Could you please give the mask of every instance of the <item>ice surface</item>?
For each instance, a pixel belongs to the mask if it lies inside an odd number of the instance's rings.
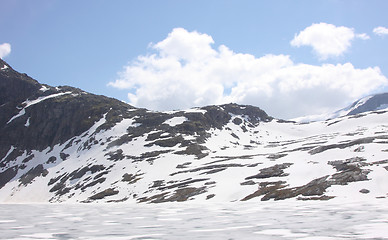
[[[388,239],[388,207],[386,200],[379,199],[368,203],[360,202],[355,203],[311,202],[298,202],[286,201],[282,202],[202,204],[184,203],[144,205],[120,204],[0,204],[0,239],[80,239],[157,239],[161,240],[190,239],[299,239],[307,240],[314,239],[330,240],[335,239]]]

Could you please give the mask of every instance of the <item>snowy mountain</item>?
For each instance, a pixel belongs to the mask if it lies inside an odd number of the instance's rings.
[[[182,201],[258,201],[292,199],[302,200],[361,199],[388,198],[388,124],[388,111],[375,109],[371,112],[355,115],[348,115],[366,104],[372,107],[371,98],[354,107],[346,116],[329,120],[303,124],[275,119],[257,107],[233,104],[195,108],[184,111],[156,112],[136,108],[114,99],[94,95],[72,87],[53,87],[41,84],[24,74],[19,73],[0,59],[0,202],[145,202],[152,203]]]
[[[327,114],[308,116],[296,118],[291,120],[298,122],[305,122],[303,123],[314,121],[319,121],[347,116],[356,115],[362,113],[373,111],[377,111],[381,110],[388,109],[388,93],[382,93],[378,94],[372,95],[359,99],[347,107],[337,111],[333,113]]]
[[[371,95],[360,99],[355,102],[346,108],[343,109],[336,112],[333,117],[337,117],[354,115],[371,111],[376,111],[386,109],[388,108],[388,93],[381,93],[379,94]]]

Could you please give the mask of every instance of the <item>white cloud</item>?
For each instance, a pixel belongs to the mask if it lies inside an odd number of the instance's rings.
[[[187,109],[192,107],[233,102],[237,103],[254,105],[262,108],[275,117],[290,118],[311,114],[319,114],[329,111],[333,111],[343,107],[351,101],[370,93],[381,86],[388,84],[388,80],[380,71],[379,67],[358,69],[349,63],[333,65],[328,63],[320,66],[294,63],[288,55],[266,55],[259,58],[249,54],[235,53],[223,44],[217,48],[213,48],[214,41],[209,35],[193,32],[189,32],[181,28],[173,30],[164,40],[151,46],[157,53],[139,57],[125,66],[118,79],[108,85],[121,89],[130,89],[128,96],[131,104],[140,107],[157,110]]]
[[[195,31],[190,33],[182,28],[176,28],[169,34],[167,38],[153,46],[155,49],[159,50],[161,57],[175,57],[182,60],[189,61],[203,60],[205,58],[212,57],[217,54],[215,50],[210,46],[215,42],[210,35],[205,34],[201,34]]]
[[[2,43],[4,44],[0,44],[0,58],[3,58],[10,54],[11,50],[11,45],[8,43]]]
[[[363,34],[357,34],[356,37],[362,39],[362,40],[366,40],[370,39],[370,36],[365,33],[361,33]]]
[[[291,42],[290,42],[292,46],[300,47],[301,46],[311,46],[318,55],[320,59],[324,60],[330,57],[340,56],[350,48],[352,39],[359,38],[365,40],[370,38],[366,33],[360,34],[355,34],[354,29],[342,26],[338,27],[334,25],[325,23],[319,23],[317,24],[313,24],[297,34]]]
[[[375,28],[374,27],[373,31],[375,34],[381,36],[388,35],[388,28],[387,28],[380,26]]]

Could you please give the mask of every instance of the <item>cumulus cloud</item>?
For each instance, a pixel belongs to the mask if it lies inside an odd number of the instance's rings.
[[[176,28],[165,39],[150,46],[156,53],[140,56],[131,62],[120,72],[117,80],[108,84],[119,89],[129,89],[129,103],[135,106],[156,110],[187,109],[191,107],[234,102],[241,104],[248,104],[260,107],[273,116],[286,119],[311,114],[319,114],[339,109],[349,102],[371,92],[381,86],[388,84],[388,80],[380,71],[378,67],[359,69],[355,68],[351,63],[339,64],[324,64],[319,66],[295,63],[286,55],[268,55],[257,57],[250,54],[237,53],[222,45],[217,48],[213,46],[214,42],[211,36],[194,31],[190,32],[181,28]]]
[[[4,44],[0,44],[0,58],[3,58],[10,54],[11,50],[11,45],[8,43],[2,43]]]
[[[303,46],[311,46],[320,59],[324,60],[330,57],[340,56],[350,48],[352,40],[359,38],[364,40],[369,39],[368,35],[364,33],[360,34],[355,34],[354,29],[342,26],[338,27],[334,25],[325,23],[319,23],[317,24],[313,24],[295,35],[294,39],[290,42],[292,46],[298,47]]]
[[[379,36],[381,36],[388,35],[388,28],[387,28],[380,26],[378,27],[377,27],[373,29],[373,33],[374,33]]]

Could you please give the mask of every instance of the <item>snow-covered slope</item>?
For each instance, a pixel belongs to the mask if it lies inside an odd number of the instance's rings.
[[[186,111],[164,112],[153,112],[137,108],[100,96],[96,96],[68,87],[59,88],[37,85],[28,97],[2,103],[0,110],[9,114],[1,119],[0,137],[0,202],[150,202],[154,203],[180,201],[256,201],[289,199],[310,200],[388,198],[388,123],[388,112],[384,110],[305,124],[301,124],[274,119],[257,107],[230,104],[191,109]],[[36,137],[34,141],[25,141],[18,135]],[[76,111],[65,111],[63,106],[72,106]],[[39,127],[46,117],[46,127]],[[38,137],[43,135],[46,143]],[[9,75],[2,75],[1,81]]]

